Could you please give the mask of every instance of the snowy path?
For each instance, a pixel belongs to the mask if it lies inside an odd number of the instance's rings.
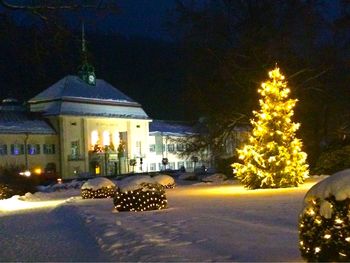
[[[10,201],[0,202],[0,261],[149,261],[157,262],[198,261],[302,261],[298,248],[298,233],[297,228],[298,216],[302,206],[302,201],[305,194],[315,181],[296,189],[280,189],[249,191],[238,185],[184,185],[167,191],[169,209],[136,213],[132,212],[114,212],[112,199],[83,200],[79,197],[68,198],[79,195],[79,190],[74,190],[34,195],[28,199],[36,202],[22,202],[31,205],[50,201],[57,208],[41,210],[6,212],[1,215],[1,210],[6,208]],[[55,202],[60,199],[60,206]]]
[[[167,191],[170,208],[162,211],[152,211],[140,213],[111,213],[112,209],[111,200],[94,200],[78,205],[81,213],[91,231],[96,237],[102,249],[117,259],[123,261],[198,261],[302,261],[298,248],[298,234],[297,227],[298,215],[302,207],[302,199],[311,184],[299,189],[288,189],[249,191],[245,190],[240,186],[184,186],[173,189]]]
[[[95,238],[90,236],[84,225],[84,223],[78,215],[72,211],[73,207],[63,206],[51,211],[47,209],[45,210],[35,210],[18,214],[14,214],[0,217],[0,242],[1,246],[0,253],[0,261],[91,261],[106,261],[108,259],[95,242]]]

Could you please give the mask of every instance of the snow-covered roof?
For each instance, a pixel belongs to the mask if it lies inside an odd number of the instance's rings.
[[[91,116],[118,118],[145,119],[150,119],[139,104],[114,87],[110,84],[103,80],[97,78],[95,86],[88,84],[77,76],[69,75],[59,81],[33,98],[28,101],[32,112],[40,112],[47,116],[50,115],[68,115]]]
[[[169,121],[159,120],[153,120],[150,124],[149,128],[149,132],[151,136],[154,136],[158,134],[161,134],[165,136],[182,136],[186,135],[195,134],[195,132],[193,128],[193,126],[186,122]]]
[[[25,133],[34,134],[57,134],[54,130],[46,121],[39,117],[26,111],[21,109],[17,110],[0,109],[0,133],[13,134],[21,134]]]
[[[118,103],[137,104],[136,102],[127,96],[119,90],[110,84],[105,81],[100,79],[96,79],[96,85],[90,85],[77,76],[72,75],[68,75],[37,95],[33,98],[29,100],[29,103],[35,103],[43,101],[59,100],[64,99],[68,99],[82,101],[89,101],[101,103]]]

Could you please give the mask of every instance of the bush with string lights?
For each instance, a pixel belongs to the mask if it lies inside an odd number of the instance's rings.
[[[106,178],[100,177],[92,179],[91,179],[84,183],[81,188],[81,195],[83,199],[87,199],[104,198],[114,197],[115,194],[117,190],[117,186],[113,182]]]
[[[167,208],[167,201],[164,188],[163,186],[157,183],[141,182],[142,183],[132,184],[132,182],[123,188],[118,188],[118,189],[114,197],[114,206],[117,211],[132,211],[136,212],[141,211],[155,210],[159,210]]]
[[[306,195],[305,200],[305,207],[300,215],[299,224],[299,247],[303,258],[308,261],[327,262],[350,262],[350,169],[336,173],[312,187]]]

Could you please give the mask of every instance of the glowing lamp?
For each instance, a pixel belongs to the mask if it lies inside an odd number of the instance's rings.
[[[18,173],[23,176],[30,177],[31,176],[31,172],[28,170]]]
[[[34,171],[34,173],[38,175],[42,174],[42,169],[40,168],[36,168]]]

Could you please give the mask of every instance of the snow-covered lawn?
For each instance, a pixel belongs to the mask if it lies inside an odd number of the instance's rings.
[[[73,189],[50,193],[40,193],[0,201],[0,261],[301,261],[298,245],[298,216],[303,206],[303,198],[308,189],[320,179],[310,179],[302,187],[291,189],[257,190],[246,190],[237,183],[216,184],[194,183],[190,185],[179,185],[175,188],[166,190],[169,208],[164,210],[143,212],[114,212],[112,199],[81,199],[79,189]]]

